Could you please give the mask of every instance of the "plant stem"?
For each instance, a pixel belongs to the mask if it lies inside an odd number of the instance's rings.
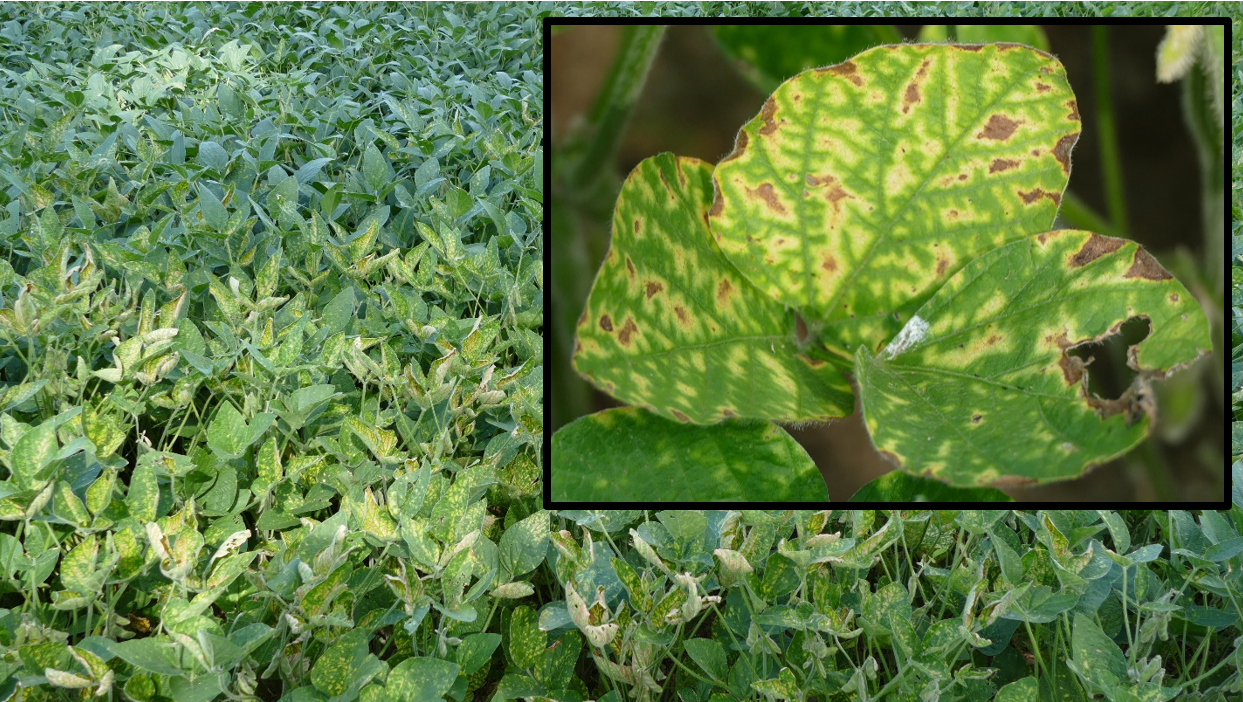
[[[1125,199],[1110,84],[1109,55],[1107,28],[1099,25],[1092,28],[1094,75],[1097,120],[1100,142],[1100,155],[1109,216],[1114,229],[1124,236],[1128,230]]]
[[[646,76],[665,30],[665,26],[633,25],[624,28],[619,49],[604,85],[596,99],[586,125],[578,138],[584,148],[569,172],[568,181],[584,191],[588,190],[597,178],[610,167],[622,134],[645,82]]]

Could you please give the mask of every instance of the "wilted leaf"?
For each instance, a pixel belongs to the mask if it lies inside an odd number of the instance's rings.
[[[1150,428],[1143,394],[1134,389],[1118,403],[1088,397],[1084,363],[1066,353],[1071,346],[1112,335],[1131,316],[1147,317],[1152,332],[1128,352],[1129,363],[1143,378],[1160,377],[1210,351],[1208,320],[1195,298],[1134,242],[1066,229],[1003,245],[970,263],[922,306],[899,335],[877,357],[861,347],[856,358],[864,418],[878,450],[904,469],[963,486],[997,483],[1039,483],[1070,478],[1135,446]]]
[[[839,372],[846,364],[800,355],[794,315],[751,285],[725,260],[708,230],[706,216],[712,193],[711,168],[703,162],[664,155],[643,160],[624,182],[614,215],[612,245],[594,284],[579,326],[575,368],[598,386],[618,398],[683,422],[708,423],[731,417],[797,420],[846,416],[854,407],[849,387]]]
[[[561,428],[553,437],[551,490],[554,500],[602,502],[683,501],[793,501],[828,502],[828,496],[823,477],[801,446],[781,428],[770,424],[733,420],[709,427],[686,426],[634,407],[605,411],[579,419]]]

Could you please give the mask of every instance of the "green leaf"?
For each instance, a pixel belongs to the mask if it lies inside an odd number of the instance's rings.
[[[1007,684],[998,690],[993,702],[1027,702],[1038,699],[1038,685],[1035,677],[1028,676]]]
[[[369,144],[364,153],[362,163],[362,171],[369,188],[374,191],[380,191],[391,178],[391,169],[387,161],[374,144]]]
[[[220,231],[224,230],[228,222],[228,212],[221,202],[208,187],[200,183],[198,187],[200,198],[200,209],[204,219],[211,228]]]
[[[546,633],[540,630],[538,624],[538,616],[530,607],[520,606],[514,609],[510,622],[508,644],[511,657],[518,666],[525,669],[533,669],[546,647]]]
[[[937,480],[913,476],[896,469],[877,478],[862,487],[850,498],[849,502],[1013,502],[1012,498],[999,490],[988,488],[955,488]]]
[[[395,667],[389,674],[386,686],[389,698],[397,702],[439,702],[448,693],[459,673],[459,666],[455,663],[434,658],[417,657],[406,659]]]
[[[1118,645],[1104,633],[1094,620],[1077,611],[1074,615],[1071,639],[1071,648],[1072,656],[1067,665],[1085,682],[1104,687],[1127,681],[1127,660]],[[1094,691],[1088,686],[1089,693]]]
[[[182,675],[185,671],[177,663],[177,647],[171,643],[159,641],[153,638],[142,638],[121,642],[108,642],[107,647],[118,657],[141,670],[163,675]]]
[[[270,426],[275,416],[269,413],[261,413],[256,415],[253,422],[249,426],[231,402],[224,401],[208,429],[208,445],[216,454],[225,459],[239,458],[250,445],[257,441]]]
[[[367,632],[362,630],[351,630],[332,643],[316,661],[311,673],[311,682],[320,690],[329,695],[340,695],[349,688],[356,671],[367,657],[369,637]]]
[[[723,501],[828,502],[828,492],[821,474],[801,446],[781,428],[770,424],[732,420],[708,427],[684,426],[635,407],[609,410],[582,418],[559,429],[553,437],[551,489],[554,501],[691,501]]]
[[[1063,612],[1067,611],[1078,603],[1081,596],[1065,589],[1055,592],[1047,585],[1033,585],[1029,583],[1007,593],[1004,599],[1008,606],[1000,609],[997,616],[1008,619],[1024,620],[1033,623],[1048,623],[1053,621]]]
[[[1136,243],[1081,231],[1061,230],[1007,244],[971,262],[942,287],[878,357],[861,347],[856,358],[863,416],[876,446],[890,460],[910,472],[934,476],[955,485],[1043,483],[1080,476],[1089,467],[1119,455],[1137,444],[1149,430],[1146,379],[1161,377],[1210,352],[1209,323],[1195,298]],[[1147,317],[1152,332],[1128,352],[1130,367],[1140,372],[1139,383],[1119,401],[1102,400],[1088,394],[1084,364],[1066,350],[1111,335],[1132,316]]]
[[[560,639],[541,653],[534,670],[535,678],[550,690],[569,688],[574,672],[574,668],[582,649],[582,636],[576,631],[563,632]]]
[[[484,667],[490,659],[502,639],[499,633],[478,633],[469,635],[463,638],[456,651],[456,657],[463,674],[470,675]]]
[[[719,681],[725,681],[728,677],[727,661],[724,649],[720,643],[713,639],[697,638],[691,638],[685,640],[683,645],[688,655],[713,679]]]
[[[896,332],[916,308],[967,262],[1000,245],[1050,228],[1070,170],[1070,153],[1080,130],[1078,111],[1062,65],[1050,55],[1015,45],[962,46],[906,44],[873,48],[840,65],[805,72],[781,85],[739,134],[734,152],[719,163],[713,177],[718,190],[709,219],[721,250],[758,289],[801,313],[811,335],[839,353],[850,355],[858,345],[874,348]]]
[[[153,463],[148,462],[140,462],[134,469],[131,477],[126,500],[130,515],[144,523],[156,520],[159,498],[159,492],[158,481]]]
[[[549,541],[549,512],[541,510],[508,527],[500,538],[498,560],[500,565],[509,575],[509,579],[519,578],[533,570],[543,562]]]
[[[94,577],[99,548],[98,542],[94,534],[88,535],[62,559],[60,573],[62,582],[66,589],[85,594],[93,593],[98,586],[98,578]]]
[[[705,219],[712,194],[711,168],[701,161],[664,154],[641,162],[623,184],[614,216],[612,245],[594,284],[577,332],[576,369],[600,388],[622,400],[684,422],[709,423],[732,417],[795,420],[821,419],[848,415],[854,408],[849,386],[840,374],[846,363],[814,358],[799,349],[794,314],[747,283],[721,254],[710,234]]]
[[[722,24],[712,27],[713,35],[723,50],[734,59],[741,73],[764,92],[771,92],[783,81],[807,69],[836,64],[864,50],[880,44],[900,43],[901,37],[891,25]]]
[[[43,468],[55,458],[58,447],[56,432],[59,422],[54,419],[48,419],[38,426],[26,431],[14,444],[10,458],[10,467],[14,483],[24,490],[34,488],[41,484],[39,475]]]
[[[332,332],[344,331],[354,313],[354,295],[352,287],[347,287],[334,297],[324,309],[322,321],[323,325]]]

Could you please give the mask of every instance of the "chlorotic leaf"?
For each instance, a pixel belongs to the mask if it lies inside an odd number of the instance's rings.
[[[990,488],[958,488],[949,486],[938,480],[913,476],[896,469],[877,478],[862,487],[850,498],[849,502],[1014,502],[1011,498],[1002,491]]]
[[[126,501],[131,515],[143,522],[149,522],[156,518],[159,499],[159,492],[158,481],[153,464],[149,462],[141,462],[134,468],[130,482]]]
[[[549,540],[549,513],[543,509],[508,527],[500,538],[498,559],[500,564],[512,578],[520,577],[535,569],[544,559]]]
[[[700,161],[665,154],[644,160],[630,175],[622,187],[614,217],[612,246],[597,277],[578,327],[578,344],[574,360],[576,369],[599,387],[622,400],[684,422],[709,423],[732,417],[761,419],[806,420],[845,416],[853,410],[853,396],[839,370],[847,366],[842,362],[814,359],[798,350],[795,315],[751,286],[721,255],[707,228],[706,214],[712,191],[710,166]]]
[[[722,252],[763,292],[800,312],[811,334],[835,350],[849,354],[860,344],[874,347],[894,334],[921,303],[966,262],[1004,243],[1047,230],[1052,223],[1069,176],[1070,154],[1080,129],[1077,105],[1060,62],[1047,54],[1014,44],[968,45],[910,44],[873,48],[844,63],[803,73],[783,83],[739,134],[734,151],[717,166],[714,176],[717,192],[709,220]]]
[[[348,689],[358,669],[363,663],[368,653],[368,636],[363,630],[352,630],[334,641],[317,660],[311,672],[311,680],[315,687],[329,695],[340,695]]]
[[[936,293],[877,357],[861,347],[856,357],[863,417],[878,449],[892,461],[910,472],[936,477],[958,486],[1039,483],[1076,477],[1092,466],[1132,448],[1149,429],[1147,379],[1163,377],[1211,350],[1208,322],[1196,299],[1149,254],[1133,242],[1075,230],[1060,230],[1013,242],[970,262]],[[1066,350],[1114,334],[1128,318],[1147,318],[1151,333],[1128,351],[1128,365],[1139,372],[1136,383],[1120,400],[1103,400],[1087,393],[1085,364]]]
[[[619,408],[590,415],[564,426],[553,436],[551,489],[554,501],[688,501],[692,502],[727,501],[825,502],[829,500],[824,480],[806,452],[780,427],[766,423],[732,420],[708,427],[685,426],[637,408]]]

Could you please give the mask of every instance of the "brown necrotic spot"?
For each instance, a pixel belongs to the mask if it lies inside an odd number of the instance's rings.
[[[729,295],[733,292],[733,286],[728,278],[722,278],[719,282],[717,289],[717,299],[719,306],[727,303]]]
[[[689,320],[687,312],[681,305],[675,305],[674,310],[681,326],[686,327],[689,325]]]
[[[1123,278],[1141,278],[1158,281],[1169,279],[1173,277],[1145,250],[1141,248],[1136,250],[1132,265]]]
[[[998,334],[991,334],[985,343],[990,346],[994,345],[1002,339]]]
[[[1038,81],[1034,84],[1038,92],[1042,93],[1050,91],[1053,88],[1049,85]]]
[[[848,61],[837,65],[819,69],[818,72],[823,73],[827,73],[840,76],[849,80],[856,86],[862,86],[863,82],[862,78],[858,73],[857,66],[852,62]]]
[[[626,262],[628,271],[628,275],[632,280],[635,275],[635,269],[631,260],[627,255]]]
[[[1015,168],[1019,165],[1017,160],[995,159],[990,166],[989,173],[991,174]]]
[[[619,332],[618,337],[619,342],[624,346],[628,346],[631,340],[631,336],[638,330],[632,319],[628,318],[627,319],[623,327]]]
[[[781,215],[786,214],[786,210],[778,199],[775,191],[771,183],[763,183],[757,188],[753,189],[744,187],[750,197],[762,199],[768,208]]]
[[[1060,204],[1060,194],[1038,188],[1028,192],[1017,191],[1025,204],[1032,204],[1042,197],[1048,198],[1056,205]]]
[[[839,200],[854,197],[842,188],[838,179],[831,175],[818,176],[813,174],[807,174],[805,180],[808,186],[816,187],[825,186],[824,198],[833,206],[835,211],[840,212]]]
[[[1067,119],[1074,121],[1080,121],[1080,116],[1077,107],[1077,101],[1073,99],[1066,101],[1065,105],[1070,109],[1070,114],[1068,114]]]
[[[1176,304],[1179,302],[1179,297],[1177,293],[1173,293],[1170,295],[1170,299],[1171,303]]]
[[[982,419],[982,415],[978,414],[974,414],[971,419],[972,423],[979,424]]]
[[[921,101],[918,85],[913,82],[907,86],[903,100],[903,113],[905,114],[909,113],[911,105]]]
[[[735,145],[733,151],[722,160],[718,165],[737,158],[742,155],[748,145],[749,139],[747,132],[744,130],[738,132]]]
[[[1006,140],[1010,138],[1016,130],[1019,123],[1003,115],[995,114],[990,117],[988,122],[983,129],[976,136],[981,139],[1002,140]]]
[[[649,300],[656,294],[663,290],[663,285],[659,282],[650,281],[646,283],[645,290],[646,296]]]
[[[1070,268],[1080,267],[1121,248],[1126,242],[1122,239],[1104,236],[1093,233],[1089,239],[1070,261]]]
[[[672,185],[669,183],[663,170],[658,171],[658,175],[664,186],[669,193],[670,197],[673,198],[676,192]]]
[[[822,269],[831,274],[838,270],[838,264],[835,258],[830,254],[826,253],[823,257],[821,264]]]
[[[722,417],[727,418],[738,417],[737,413],[732,410],[728,408],[724,408],[722,411]]]
[[[633,227],[636,237],[640,237],[640,221],[637,217],[633,223]]]
[[[715,195],[712,207],[710,209],[709,216],[714,217],[718,217],[721,213],[723,209],[723,198],[718,188]]]
[[[825,365],[825,361],[817,359],[812,359],[804,355],[797,355],[796,357],[800,360],[807,364],[810,368],[818,368]]]
[[[1079,383],[1084,374],[1086,365],[1082,359],[1066,352],[1072,347],[1067,334],[1063,332],[1060,336],[1053,340],[1062,352],[1059,362],[1066,384],[1069,387]]]
[[[613,327],[612,322],[609,315],[605,314],[600,317],[599,324],[600,328],[606,332],[613,332]]]
[[[682,423],[687,423],[690,421],[688,416],[681,412],[675,409],[670,409],[671,413]]]
[[[758,133],[765,136],[772,135],[777,130],[778,126],[775,119],[776,107],[775,102],[771,96],[765,103],[761,112],[761,118],[764,122],[764,126],[760,128]]]
[[[1070,165],[1070,154],[1078,135],[1079,134],[1076,133],[1063,136],[1054,147],[1052,153],[1062,166],[1064,172],[1069,173]]]
[[[949,263],[948,259],[940,258],[937,261],[937,267],[936,272],[938,276],[942,276],[948,267]]]
[[[958,175],[958,180],[961,181],[965,181],[967,180],[969,176],[967,174],[963,173]]]

